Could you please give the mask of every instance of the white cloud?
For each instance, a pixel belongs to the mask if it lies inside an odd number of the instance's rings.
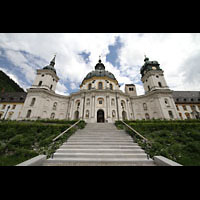
[[[56,93],[62,95],[69,95],[68,91],[67,93],[68,89],[64,86],[66,85],[60,83],[59,81],[57,84],[56,91]]]
[[[28,60],[19,50],[27,51],[31,54],[38,56],[47,61],[46,65],[43,61],[35,61],[35,63],[40,64],[41,68],[48,65],[54,54],[57,53],[55,69],[56,68],[57,74],[63,83],[69,80],[71,89],[77,87],[79,84],[88,73],[93,70],[98,60],[100,53],[102,56],[102,61],[105,65],[107,70],[113,73],[118,81],[125,84],[130,83],[136,84],[138,94],[143,94],[143,87],[139,84],[140,80],[140,69],[144,62],[144,55],[145,53],[150,60],[156,60],[160,63],[160,67],[164,70],[164,74],[167,82],[170,88],[176,90],[193,90],[193,88],[199,90],[198,81],[193,83],[193,85],[186,83],[191,80],[184,79],[188,77],[183,72],[185,63],[195,52],[200,50],[200,34],[178,33],[174,34],[170,33],[149,33],[145,34],[121,33],[94,33],[90,34],[86,33],[69,33],[65,34],[61,33],[13,33],[0,33],[0,46],[5,49],[8,49],[6,53],[7,58],[11,60],[15,65],[19,66],[28,81],[31,84],[35,74],[35,70],[33,66],[27,62]],[[114,44],[116,36],[120,36],[120,40],[123,44],[122,48],[118,51],[119,55],[120,67],[119,69],[114,66],[110,63],[105,61],[105,55],[109,53],[108,46]],[[89,58],[90,62],[86,65],[84,61],[78,54],[84,51],[90,54]],[[57,91],[61,93],[66,94],[67,89],[65,85],[59,83],[57,86]],[[187,73],[191,72],[192,68],[188,62]]]

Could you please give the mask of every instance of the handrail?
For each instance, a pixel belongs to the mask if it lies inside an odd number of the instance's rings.
[[[120,121],[124,124],[134,132],[144,140],[146,141],[144,142],[149,142],[148,139],[143,136],[134,129],[127,124],[123,121]]]
[[[81,118],[80,120],[72,125],[67,129],[61,133],[52,140],[54,142],[59,138],[65,133],[72,128],[82,120]]]
[[[147,159],[149,159],[149,157],[150,157],[148,153],[148,149],[150,148],[152,144],[148,139],[143,136],[130,126],[123,121],[120,121],[125,125],[140,137],[145,141],[143,142],[147,145],[144,146],[144,149],[147,155]]]

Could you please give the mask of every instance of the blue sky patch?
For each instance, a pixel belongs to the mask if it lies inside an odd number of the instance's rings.
[[[118,58],[118,53],[119,49],[123,46],[123,43],[121,41],[119,36],[117,37],[116,38],[114,45],[110,45],[108,46],[109,50],[109,54],[106,55],[106,61],[111,63],[114,67],[120,67],[120,64]]]
[[[87,65],[90,61],[89,58],[89,57],[91,53],[92,52],[87,53],[84,51],[78,54],[84,59],[84,60]]]

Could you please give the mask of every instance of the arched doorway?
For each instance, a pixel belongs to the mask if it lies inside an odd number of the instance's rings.
[[[98,110],[97,115],[97,122],[100,123],[104,123],[105,122],[104,115],[104,111],[102,110]]]
[[[79,119],[79,111],[75,111],[74,115],[74,119],[77,120]]]
[[[122,111],[122,116],[123,120],[126,120],[127,118],[126,112],[124,111]]]

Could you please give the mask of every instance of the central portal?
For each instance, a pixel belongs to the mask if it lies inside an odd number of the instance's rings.
[[[104,111],[102,110],[98,110],[97,115],[97,122],[100,123],[104,123],[105,119],[104,121]]]

